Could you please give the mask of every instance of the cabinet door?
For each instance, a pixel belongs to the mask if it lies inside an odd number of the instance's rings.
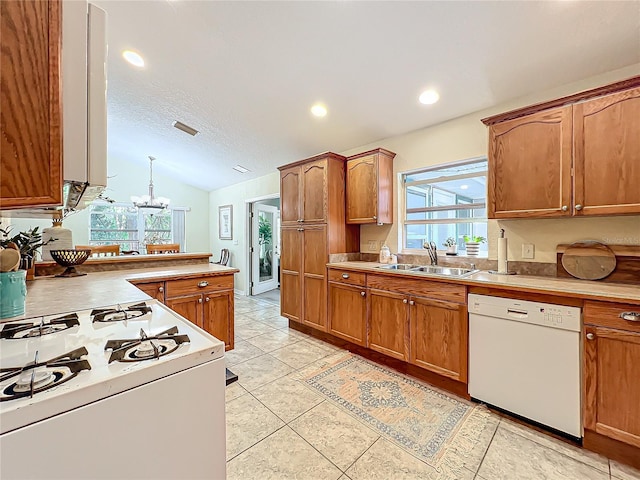
[[[327,187],[326,183],[327,177],[327,169],[328,165],[326,159],[317,161],[302,165],[302,218],[305,223],[325,223],[327,219]]]
[[[640,333],[611,329],[586,324],[584,344],[584,376],[585,394],[584,427],[606,436],[635,446],[640,448],[640,383],[638,367],[640,363]]]
[[[378,171],[376,154],[363,157],[347,161],[346,190],[346,211],[347,223],[359,224],[370,223],[377,223],[378,209]]]
[[[297,322],[301,322],[302,276],[302,242],[303,236],[300,227],[283,227],[281,231],[281,251],[280,264],[281,270],[280,274],[281,288],[281,315]]]
[[[233,322],[234,310],[234,303],[233,290],[204,294],[204,307],[203,324],[206,331],[215,337],[221,340],[225,343],[225,350],[229,350],[233,349],[234,341]]]
[[[327,243],[326,225],[303,227],[303,276],[302,280],[303,306],[303,323],[323,331],[327,331],[327,306],[326,283],[326,264],[328,260],[326,241]]]
[[[352,286],[333,282],[329,282],[329,333],[347,340],[361,346],[366,346],[366,291],[365,287],[357,286]]]
[[[572,126],[571,105],[533,114],[490,126],[488,182],[488,218],[545,217],[554,217],[571,215],[571,196]]]
[[[146,283],[141,283],[135,284],[136,287],[144,292],[148,295],[154,298],[163,303],[164,303],[165,299],[165,293],[164,282],[150,282]]]
[[[368,295],[369,304],[368,308],[369,312],[368,338],[369,348],[404,361],[408,360],[409,356],[408,324],[409,318],[409,307],[407,295],[379,290],[370,289]]]
[[[0,80],[1,143],[0,148],[0,205],[4,208],[55,205],[61,204],[62,188],[62,178],[60,80],[61,5],[60,1],[1,1],[0,6],[0,47],[1,51]]]
[[[199,295],[193,295],[171,299],[167,299],[166,305],[177,313],[201,328],[204,328],[203,319],[203,310],[202,306],[203,300],[202,295],[198,294]]]
[[[604,215],[640,213],[640,88],[635,88],[574,105],[574,118],[575,206],[575,215]]]
[[[410,363],[427,369],[444,376],[463,382],[467,381],[467,351],[468,327],[466,306],[454,303],[438,301],[417,297],[410,297],[410,336],[411,340]]]
[[[281,199],[281,221],[282,225],[297,224],[302,219],[301,210],[301,192],[302,188],[301,177],[301,168],[298,165],[281,171],[280,191]]]

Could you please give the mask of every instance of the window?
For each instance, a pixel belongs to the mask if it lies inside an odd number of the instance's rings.
[[[460,250],[464,250],[463,235],[487,237],[486,189],[487,163],[486,157],[450,164],[403,174],[402,179],[404,187],[403,248],[410,250],[421,250],[424,242],[434,241],[439,249],[444,249],[442,245],[448,237],[454,237]],[[487,243],[480,246],[481,251],[487,251]]]
[[[185,217],[185,209],[176,208],[160,210],[152,214],[145,213],[129,204],[117,204],[95,203],[90,206],[90,228],[89,245],[106,245],[119,244],[122,251],[134,250],[144,254],[144,246],[148,243],[179,243],[183,252],[185,247],[184,229]]]

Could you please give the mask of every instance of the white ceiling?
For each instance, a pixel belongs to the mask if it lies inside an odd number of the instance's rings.
[[[109,60],[109,154],[148,166],[147,155],[155,155],[154,170],[207,191],[274,172],[275,167],[328,150],[338,152],[431,125],[516,98],[640,62],[640,1],[503,1],[379,2],[343,1],[327,2],[255,2],[91,0],[108,12]],[[122,59],[121,52],[129,47],[142,53],[147,65],[141,70],[131,66]],[[440,91],[441,101],[431,107],[416,102],[420,92],[430,86]],[[326,103],[329,113],[323,120],[312,117],[308,110],[317,100]],[[177,119],[202,132],[194,138],[170,126]],[[230,168],[239,163],[252,171],[241,175]]]

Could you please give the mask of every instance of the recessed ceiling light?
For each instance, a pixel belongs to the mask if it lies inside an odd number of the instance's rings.
[[[236,165],[233,169],[241,173],[246,173],[250,171],[250,170],[240,165]]]
[[[122,54],[123,58],[131,64],[138,67],[144,67],[145,63],[144,64],[144,60],[141,55],[136,52],[129,50],[125,50]]]
[[[320,104],[316,104],[311,107],[311,112],[314,116],[319,117],[323,117],[327,115],[327,111],[326,107]]]
[[[426,90],[420,94],[419,99],[420,103],[424,104],[429,105],[436,103],[439,99],[440,97],[438,93],[434,90]]]
[[[469,188],[469,186],[465,184],[463,185],[462,186],[461,184],[460,189],[465,190]]]
[[[176,120],[172,124],[174,127],[184,132],[193,136],[195,136],[200,132],[194,128],[187,125],[181,122]]]

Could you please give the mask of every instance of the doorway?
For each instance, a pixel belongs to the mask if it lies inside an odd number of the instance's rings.
[[[279,286],[280,232],[280,198],[256,201],[250,205],[251,211],[251,232],[250,265],[251,278],[250,295],[257,295],[276,290]]]

